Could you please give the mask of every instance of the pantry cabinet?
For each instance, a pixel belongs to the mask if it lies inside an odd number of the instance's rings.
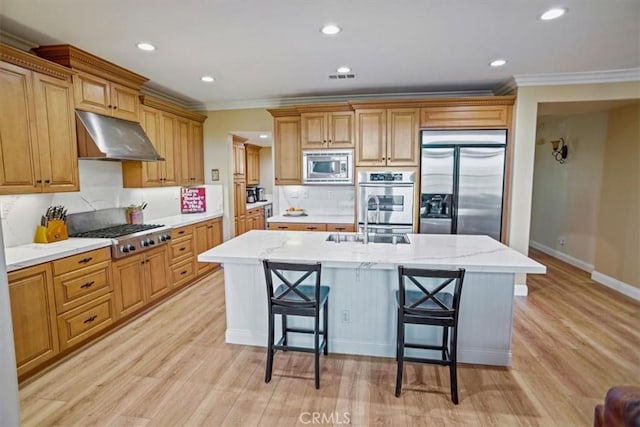
[[[71,72],[64,68],[0,44],[0,129],[0,194],[17,194],[79,191],[79,185],[77,161],[77,147],[71,79]]]
[[[300,116],[295,117],[276,117],[274,120],[274,158],[275,185],[297,185],[302,184],[302,158],[300,140]]]

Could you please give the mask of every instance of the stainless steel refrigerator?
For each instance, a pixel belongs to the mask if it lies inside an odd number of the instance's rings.
[[[420,233],[433,234],[477,234],[488,235],[497,240],[501,239],[506,144],[507,140],[506,130],[431,130],[421,132],[422,153],[421,157],[420,204]]]

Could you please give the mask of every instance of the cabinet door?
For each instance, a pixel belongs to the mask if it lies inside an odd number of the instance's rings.
[[[190,163],[191,152],[190,131],[190,125],[189,120],[178,117],[176,122],[177,128],[176,134],[177,142],[180,148],[180,185],[191,185],[190,178],[191,178]]]
[[[328,148],[354,148],[354,112],[334,112],[332,113],[328,113]]]
[[[236,221],[236,225],[235,236],[239,236],[243,234],[248,231],[247,216],[245,215],[241,215],[236,217],[237,223]]]
[[[50,263],[36,266],[9,273],[8,277],[9,285],[9,292],[13,329],[18,375],[25,373],[57,354],[59,349],[52,277]]]
[[[326,148],[328,143],[327,128],[328,113],[303,113],[300,118],[301,120],[301,145],[302,149],[309,149]]]
[[[111,82],[110,85],[110,100],[112,108],[111,114],[115,117],[127,120],[138,122],[140,105],[139,98],[139,91]]]
[[[301,171],[302,162],[302,158],[300,142],[300,117],[275,117],[274,129],[275,139],[274,143],[275,175],[275,185],[293,185],[302,183],[302,175]]]
[[[143,106],[141,114],[141,125],[149,138],[160,155],[166,158],[162,145],[161,130],[161,120],[159,111],[149,108]],[[162,185],[162,174],[163,162],[141,162],[143,180],[142,187],[156,187]]]
[[[246,146],[246,185],[258,185],[260,182],[260,165],[259,152],[260,148],[256,146]]]
[[[482,129],[495,128],[508,128],[511,120],[511,107],[506,105],[488,106],[477,105],[473,106],[454,106],[426,107],[421,109],[420,127],[425,128],[478,128]]]
[[[81,72],[78,72],[73,78],[74,93],[75,103],[75,107],[81,110],[90,111],[105,115],[111,115],[112,107],[110,99],[109,82],[105,79]]]
[[[34,95],[40,163],[41,176],[44,184],[43,192],[53,192],[78,191],[79,185],[76,132],[71,83],[37,73],[33,73],[34,81]]]
[[[191,185],[204,184],[205,181],[204,176],[204,160],[203,129],[203,125],[198,122],[190,121],[190,135],[188,148],[189,158],[189,181]]]
[[[223,243],[223,234],[222,219],[215,219],[207,222],[208,250],[219,245]],[[211,270],[216,268],[220,265],[216,263],[209,263]]]
[[[237,216],[246,215],[246,185],[244,181],[238,181],[234,183],[234,215]]]
[[[420,151],[418,136],[419,130],[419,109],[405,108],[400,109],[391,109],[387,110],[387,129],[388,133],[387,144],[387,166],[418,166]]]
[[[211,225],[210,222],[204,222],[194,225],[194,236],[196,252],[196,260],[198,255],[206,251],[210,248],[212,237],[209,233],[208,228]],[[214,268],[211,263],[196,262],[196,275],[200,275]]]
[[[167,293],[170,289],[171,282],[167,251],[167,246],[165,246],[148,251],[144,253],[145,271],[145,284],[148,300],[153,300]]]
[[[40,177],[40,170],[36,128],[35,123],[35,113],[33,109],[31,71],[0,61],[0,194],[19,194],[40,192],[42,184],[36,182]]]
[[[121,318],[135,312],[145,306],[144,281],[144,259],[143,255],[135,255],[113,262],[113,278],[115,302],[116,311]]]
[[[233,169],[234,179],[245,179],[245,155],[246,157],[245,148],[245,144],[240,142],[233,142]]]
[[[176,117],[170,114],[165,113],[161,113],[160,118],[162,127],[161,132],[162,142],[161,146],[165,149],[161,154],[165,159],[161,169],[163,172],[161,179],[162,185],[169,186],[175,186],[180,185],[180,175],[179,171],[180,161],[180,152],[179,141],[177,135],[177,124]]]
[[[386,109],[372,109],[370,110],[359,110],[355,112],[356,122],[356,166],[386,166]]]

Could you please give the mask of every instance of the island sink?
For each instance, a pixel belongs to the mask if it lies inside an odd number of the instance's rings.
[[[408,244],[411,242],[406,234],[373,234],[369,236],[368,242],[373,243],[400,244]],[[334,242],[338,243],[343,242],[355,242],[360,243],[364,242],[364,235],[357,233],[353,234],[335,233],[327,237],[326,241]]]

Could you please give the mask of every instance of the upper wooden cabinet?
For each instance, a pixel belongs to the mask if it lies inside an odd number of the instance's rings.
[[[246,160],[245,143],[247,139],[233,135],[233,172],[234,180],[239,180],[237,179],[245,180],[246,174],[246,169],[245,164]]]
[[[0,194],[12,194],[78,191],[77,147],[71,79],[72,72],[64,68],[4,45],[0,45],[0,129]]]
[[[293,117],[275,117],[274,122],[274,137],[275,185],[294,185],[302,183],[302,158],[300,140],[300,116]]]
[[[354,113],[351,111],[341,111],[339,112],[327,112],[301,113],[301,149],[307,149],[340,148],[354,148]]]
[[[396,109],[369,109],[356,111],[356,166],[415,166],[419,165],[418,118],[419,109],[415,108],[398,108]]]
[[[140,107],[138,91],[127,87],[87,73],[79,72],[73,77],[76,108],[81,109],[132,121],[139,121],[139,111]]]
[[[139,95],[140,88],[148,79],[89,53],[70,45],[54,45],[50,46],[42,46],[32,50],[39,56],[77,71],[73,79],[76,108],[132,121],[139,121],[140,106]]]
[[[454,106],[433,106],[421,108],[420,127],[425,128],[463,128],[486,129],[497,128],[499,129],[508,128],[511,120],[511,105],[458,105]]]
[[[245,164],[246,176],[246,185],[258,185],[260,182],[260,147],[251,144],[247,144],[245,148],[246,152],[246,160]]]
[[[160,100],[144,96],[140,117],[140,124],[158,152],[166,160],[156,162],[122,161],[123,179],[123,187],[128,188],[192,185],[204,184],[203,159],[203,143],[202,126],[205,116],[184,110]],[[198,120],[186,118],[192,117]]]

